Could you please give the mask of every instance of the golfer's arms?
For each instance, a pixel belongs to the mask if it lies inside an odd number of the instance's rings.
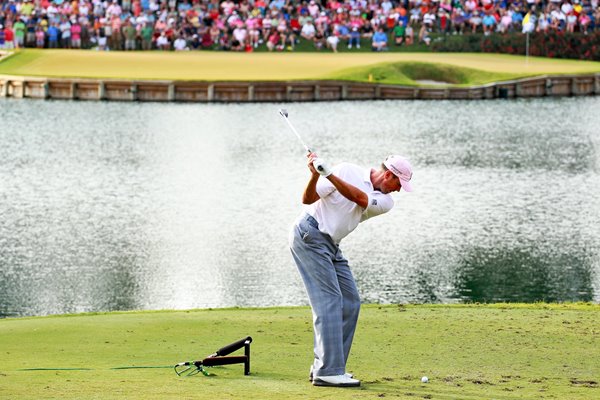
[[[346,182],[333,174],[326,177],[334,186],[342,196],[355,203],[364,209],[368,208],[368,195],[364,192],[358,188]]]
[[[349,200],[355,203],[364,209],[366,209],[368,205],[368,197],[366,193],[332,174],[327,177],[340,194]],[[312,175],[304,191],[302,200],[303,204],[312,204],[320,199],[320,198],[316,190],[316,185],[319,175]]]
[[[313,203],[320,199],[320,198],[316,190],[316,184],[318,180],[319,176],[318,174],[312,174],[310,179],[303,193],[302,203],[308,205]]]

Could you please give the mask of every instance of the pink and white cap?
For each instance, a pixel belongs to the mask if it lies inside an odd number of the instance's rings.
[[[408,160],[402,156],[396,155],[389,155],[384,162],[384,165],[393,173],[399,178],[403,189],[408,192],[414,191],[410,182],[413,174],[412,167]]]

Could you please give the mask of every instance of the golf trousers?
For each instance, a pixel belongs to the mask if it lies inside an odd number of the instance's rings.
[[[313,376],[328,376],[344,374],[357,323],[360,307],[360,300],[355,281],[348,264],[337,244],[334,243],[330,236],[319,231],[317,222],[311,215],[303,214],[295,223],[289,238],[291,252],[305,286],[313,313],[314,351]]]

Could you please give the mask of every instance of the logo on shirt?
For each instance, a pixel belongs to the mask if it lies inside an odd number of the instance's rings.
[[[375,206],[379,203],[377,203],[377,199],[372,199],[372,201],[371,205]]]

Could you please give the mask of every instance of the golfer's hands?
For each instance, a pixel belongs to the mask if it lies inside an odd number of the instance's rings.
[[[331,175],[332,171],[324,160],[317,157],[316,153],[309,153],[309,160],[308,165],[310,170],[313,175],[318,174],[324,177]]]
[[[313,161],[313,165],[314,167],[321,176],[326,177],[327,177],[332,174],[332,171],[324,160],[319,158],[315,158]]]

